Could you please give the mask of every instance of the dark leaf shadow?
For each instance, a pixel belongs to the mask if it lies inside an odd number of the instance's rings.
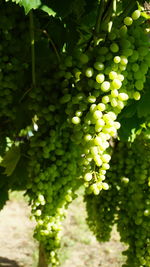
[[[0,267],[19,267],[18,263],[17,262],[13,260],[9,260],[8,258],[0,257]]]

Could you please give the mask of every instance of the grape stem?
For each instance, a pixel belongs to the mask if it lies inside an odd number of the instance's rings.
[[[36,79],[35,68],[35,41],[34,28],[34,24],[33,11],[31,10],[29,14],[30,25],[30,29],[31,45],[31,51],[32,67],[32,83],[35,88],[36,83]]]
[[[55,44],[49,35],[46,30],[43,30],[43,33],[47,36],[49,44],[50,42],[53,48],[55,53],[59,63],[61,61],[60,58],[59,54],[55,45]]]

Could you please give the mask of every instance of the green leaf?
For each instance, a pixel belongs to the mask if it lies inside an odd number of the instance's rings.
[[[14,145],[8,150],[10,151],[7,151],[0,165],[1,166],[5,168],[5,170],[4,174],[6,174],[8,176],[12,175],[12,174],[14,171],[19,161],[20,157],[20,148]]]
[[[137,113],[135,115],[129,118],[127,118],[123,117],[119,122],[121,123],[121,127],[118,132],[120,140],[123,141],[128,141],[129,139],[129,138],[133,140],[136,136],[137,132],[141,127],[141,125],[144,121],[144,119],[142,118],[138,118]]]
[[[7,0],[6,2],[10,1],[20,5],[21,6],[23,6],[25,10],[25,12],[26,14],[30,12],[29,11],[32,9],[36,9],[39,8],[41,4],[41,0]]]
[[[26,157],[22,156],[21,157],[13,173],[10,177],[10,183],[9,185],[12,190],[26,190],[26,186],[29,180],[28,175],[27,167],[28,163],[28,159]]]
[[[43,5],[39,8],[48,14],[49,16],[53,16],[53,18],[56,14],[56,12],[52,9],[47,6],[47,5]]]
[[[146,116],[150,115],[150,92],[146,92],[148,93],[145,93],[139,102],[137,108],[137,112],[139,117],[148,117]]]

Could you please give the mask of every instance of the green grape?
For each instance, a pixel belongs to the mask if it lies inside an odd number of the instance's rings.
[[[88,78],[92,77],[94,73],[93,68],[87,68],[85,72],[86,77],[88,77]]]
[[[119,62],[120,64],[121,58],[119,56],[115,56],[114,59],[114,63],[118,64]]]
[[[96,77],[96,82],[99,83],[103,83],[105,79],[105,78],[104,74],[100,74],[100,72]]]
[[[133,21],[131,17],[127,17],[124,19],[124,23],[127,27],[128,26],[132,25]]]
[[[72,123],[75,124],[79,124],[80,122],[80,118],[76,116],[72,118]]]
[[[120,89],[122,85],[122,82],[118,79],[114,79],[112,82],[113,87],[116,89]]]
[[[110,50],[114,53],[118,52],[119,50],[119,45],[118,47],[117,43],[112,43],[110,47]]]
[[[94,68],[99,71],[103,70],[104,68],[104,64],[100,62],[95,62],[94,64]]]
[[[101,90],[104,92],[106,92],[110,90],[110,82],[106,81],[104,81],[101,85]]]
[[[140,10],[135,10],[132,14],[132,19],[135,20],[140,19],[138,18],[142,15],[141,14]]]
[[[117,79],[118,74],[117,76],[117,72],[113,71],[112,70],[109,74],[109,79],[114,80],[116,77]]]

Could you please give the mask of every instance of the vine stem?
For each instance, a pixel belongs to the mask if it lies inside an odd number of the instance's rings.
[[[42,244],[40,242],[39,247],[39,259],[38,266],[36,267],[48,267],[48,265],[46,255],[45,250]]]
[[[43,30],[43,33],[47,36],[49,43],[51,43],[52,46],[56,55],[58,62],[62,61],[61,60],[58,52],[54,42],[53,41],[50,37],[46,30]]]
[[[30,24],[30,30],[31,46],[31,51],[32,67],[32,83],[34,87],[36,85],[36,81],[35,66],[35,41],[34,26],[34,22],[33,11],[31,10],[29,14]]]
[[[101,21],[104,10],[105,0],[100,0],[100,1],[98,9],[97,17],[96,21],[95,30],[96,35],[98,35],[100,31],[100,29]]]

